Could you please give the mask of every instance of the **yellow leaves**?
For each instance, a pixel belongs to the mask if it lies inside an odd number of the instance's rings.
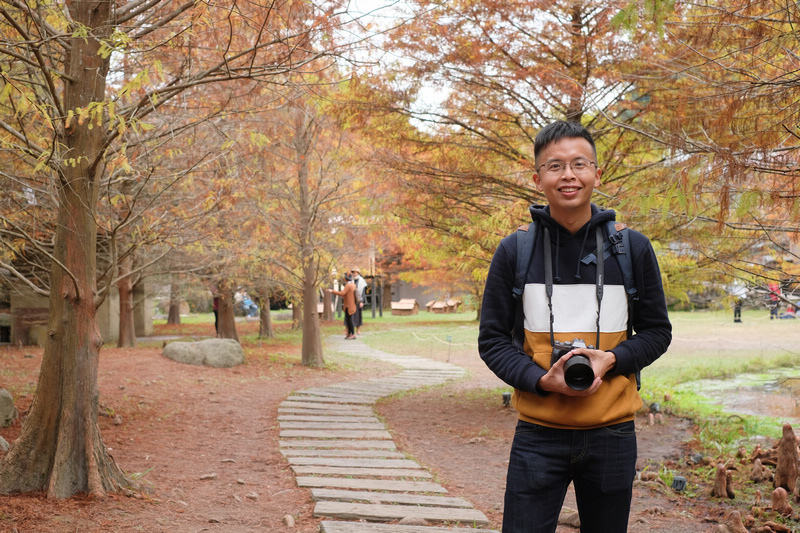
[[[124,203],[127,203],[126,199],[126,195],[118,194],[113,196],[109,199],[109,201],[114,208],[117,208]]]
[[[112,34],[107,40],[102,41],[98,53],[104,59],[108,58],[114,51],[124,49],[130,44],[131,40],[129,36],[123,31],[116,27]]]
[[[88,162],[88,157],[86,156],[80,156],[76,158],[68,158],[64,160],[64,163],[68,166],[75,168],[83,161]]]
[[[137,121],[133,123],[135,126],[133,130],[139,132],[140,129],[142,132],[147,131],[153,130],[155,127],[154,125],[146,122],[141,121]]]
[[[73,22],[72,26],[73,30],[72,35],[73,38],[86,39],[89,35],[89,28],[83,24],[77,22]]]
[[[171,148],[166,151],[166,155],[168,159],[173,160],[184,155],[184,151],[182,149],[178,148]]]
[[[116,173],[120,171],[126,174],[132,174],[134,169],[130,166],[130,162],[127,156],[127,145],[122,145],[114,157],[107,161],[107,170],[111,173]]]
[[[7,100],[11,98],[11,94],[13,89],[13,86],[5,80],[5,76],[4,79],[5,83],[3,85],[2,90],[0,90],[0,100]]]
[[[40,155],[38,159],[34,168],[34,173],[38,173],[42,171],[48,163],[51,157],[52,150],[44,150]]]
[[[250,134],[250,144],[258,149],[262,149],[266,147],[271,143],[271,139],[266,135],[262,133],[253,130]]]
[[[163,66],[160,60],[155,60],[152,67],[145,68],[134,75],[134,77],[123,86],[119,93],[121,97],[127,96],[134,92],[142,90],[155,85],[154,81],[163,81],[165,77]],[[158,99],[156,94],[150,96],[154,101]],[[155,77],[151,77],[152,70],[155,70]]]
[[[760,209],[762,201],[762,195],[757,191],[741,191],[736,198],[735,213],[737,217],[749,217],[752,213],[756,213]]]
[[[92,130],[95,126],[102,127],[105,123],[107,126],[106,131],[111,131],[117,128],[118,134],[124,134],[130,126],[137,132],[151,130],[153,126],[143,122],[134,120],[130,124],[126,122],[125,117],[116,113],[117,106],[115,100],[109,100],[101,102],[93,102],[86,107],[67,110],[66,116],[64,119],[64,127],[68,130],[76,125],[82,126],[86,125],[87,129]]]
[[[209,191],[206,195],[203,201],[203,209],[206,211],[210,210],[214,206],[217,201],[217,196],[215,192]]]

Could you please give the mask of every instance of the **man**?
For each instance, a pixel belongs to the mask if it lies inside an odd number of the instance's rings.
[[[538,229],[522,298],[524,321],[524,352],[517,350],[512,339],[517,307],[513,294],[518,232],[503,239],[494,255],[484,291],[479,338],[479,353],[489,369],[514,388],[513,403],[520,415],[510,455],[504,509],[503,533],[554,533],[569,483],[574,484],[582,533],[625,533],[631,504],[636,458],[635,413],[642,405],[637,386],[637,373],[665,352],[672,338],[658,264],[649,240],[640,233],[629,229],[631,258],[638,298],[630,303],[631,330],[636,332],[628,338],[629,307],[621,269],[612,255],[599,262],[596,252],[597,230],[616,217],[613,211],[602,211],[590,201],[594,189],[600,185],[601,174],[591,133],[577,123],[557,122],[546,127],[536,136],[534,185],[545,195],[549,205],[529,209]],[[565,378],[565,363],[578,354],[588,357],[594,374],[580,391],[570,387]],[[571,343],[575,339],[585,339],[586,347],[571,348],[551,365],[555,342]],[[602,275],[598,276],[599,263],[603,265]],[[552,268],[544,268],[548,257]]]
[[[354,319],[354,323],[356,330],[356,334],[360,336],[360,328],[363,323],[362,308],[363,310],[364,302],[365,290],[367,286],[367,283],[361,275],[359,267],[353,267],[351,270],[351,275],[356,287],[357,309]]]

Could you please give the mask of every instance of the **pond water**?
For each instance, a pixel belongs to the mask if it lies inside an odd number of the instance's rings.
[[[800,422],[800,368],[785,368],[758,375],[748,374],[725,380],[699,380],[680,387],[703,395],[713,402],[723,406],[724,410],[731,413],[776,417],[784,421],[795,423]]]

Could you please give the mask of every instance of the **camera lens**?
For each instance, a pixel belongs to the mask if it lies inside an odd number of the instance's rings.
[[[586,356],[579,354],[575,354],[567,360],[564,366],[564,371],[566,384],[572,389],[578,391],[584,390],[590,387],[593,382],[595,377],[590,361]]]

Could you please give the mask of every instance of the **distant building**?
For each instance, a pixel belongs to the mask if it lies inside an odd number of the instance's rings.
[[[25,285],[0,281],[0,344],[27,345],[44,345],[49,314],[49,301],[47,297],[38,294]],[[104,342],[116,342],[119,337],[119,298],[116,288],[112,288],[111,292],[97,311],[96,317],[99,330]],[[134,289],[134,316],[136,335],[141,337],[153,334],[153,302],[146,283],[140,282]]]

